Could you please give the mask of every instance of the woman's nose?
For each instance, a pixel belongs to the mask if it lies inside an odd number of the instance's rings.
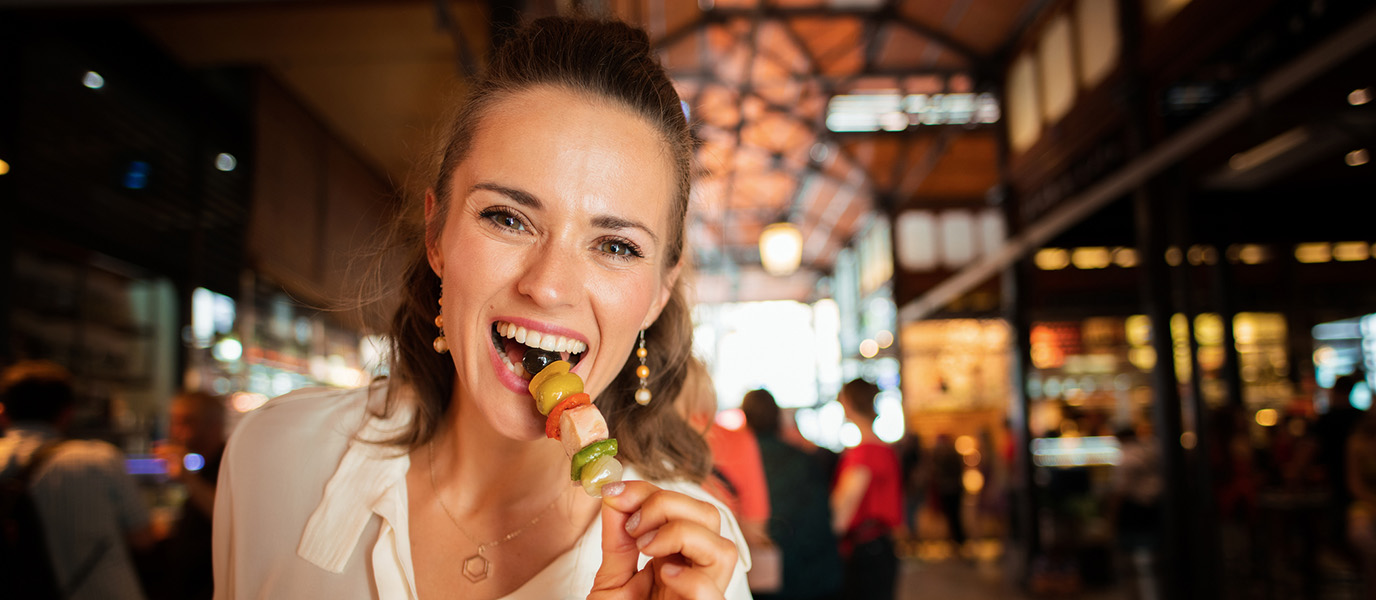
[[[582,263],[576,250],[564,248],[551,244],[542,249],[534,260],[527,265],[518,281],[518,292],[530,298],[538,305],[544,307],[554,307],[576,303],[577,294],[585,277],[582,271]]]

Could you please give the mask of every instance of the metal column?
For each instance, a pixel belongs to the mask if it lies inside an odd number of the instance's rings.
[[[1169,275],[1164,258],[1167,225],[1164,203],[1155,201],[1147,190],[1139,188],[1134,194],[1137,239],[1141,270],[1141,296],[1151,324],[1151,343],[1156,355],[1156,365],[1151,374],[1153,397],[1152,407],[1155,432],[1161,450],[1162,470],[1165,486],[1162,498],[1163,520],[1162,535],[1157,554],[1160,576],[1160,597],[1175,600],[1192,600],[1196,597],[1191,586],[1192,545],[1187,542],[1186,533],[1190,517],[1186,460],[1180,441],[1182,432],[1182,413],[1178,379],[1174,370],[1172,341],[1170,333],[1171,291]]]

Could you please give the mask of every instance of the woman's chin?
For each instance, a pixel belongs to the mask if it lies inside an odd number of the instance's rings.
[[[509,406],[499,414],[493,415],[491,420],[494,427],[502,436],[518,441],[535,441],[545,438],[544,417],[534,410],[533,399],[525,398],[525,401],[530,403],[529,408]]]

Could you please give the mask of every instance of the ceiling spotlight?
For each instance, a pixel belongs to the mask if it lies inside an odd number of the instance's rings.
[[[1349,93],[1347,98],[1350,105],[1355,106],[1365,105],[1372,100],[1372,93],[1371,88],[1359,88]]]
[[[788,222],[780,222],[766,226],[760,234],[759,245],[762,265],[769,274],[779,276],[791,275],[800,266],[802,250],[802,236],[797,227]]]
[[[82,81],[83,85],[91,89],[102,89],[105,83],[104,78],[99,74],[93,71],[89,71],[84,74]]]
[[[237,166],[237,160],[231,153],[220,153],[215,157],[214,164],[217,170],[224,172],[229,172],[234,170]]]

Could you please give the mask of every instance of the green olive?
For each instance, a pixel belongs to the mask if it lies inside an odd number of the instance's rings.
[[[543,381],[535,390],[535,397],[540,414],[547,415],[564,398],[583,392],[583,381],[579,375],[571,373],[559,373]]]

